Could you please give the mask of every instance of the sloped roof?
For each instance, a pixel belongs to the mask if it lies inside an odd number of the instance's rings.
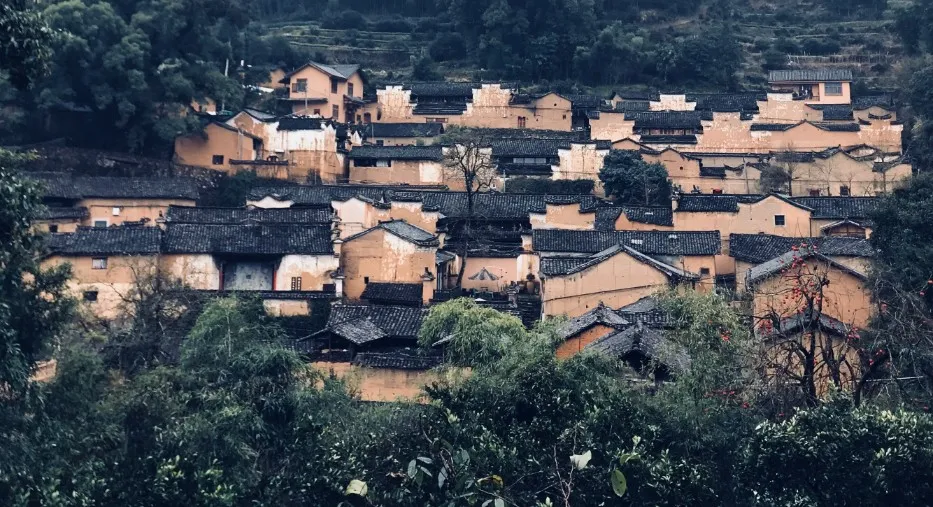
[[[49,244],[51,252],[64,256],[113,255],[145,255],[158,253],[160,249],[161,230],[156,227],[130,226],[118,227],[79,227],[74,233],[52,234]]]
[[[299,224],[322,223],[328,223],[332,221],[333,213],[330,209],[324,208],[237,208],[169,206],[165,219],[166,223],[222,224],[241,224],[249,222],[268,223],[295,223]]]
[[[719,231],[678,231],[674,232],[660,231],[598,231],[576,230],[533,230],[533,246],[537,252],[585,253],[594,254],[616,245],[623,244],[641,253],[652,255],[714,255],[719,253],[721,248]]]
[[[197,200],[199,196],[199,186],[196,180],[189,178],[172,178],[106,177],[94,177],[82,176],[74,177],[64,173],[25,173],[26,176],[40,182],[44,188],[43,196],[47,198],[68,199],[94,198],[161,199],[178,199]]]
[[[420,305],[422,302],[422,283],[382,282],[368,282],[360,298],[373,302],[385,302],[401,304],[409,304]]]
[[[442,82],[414,82],[404,87],[410,90],[413,97],[472,97],[472,90],[481,87],[481,83],[468,82],[464,83]]]
[[[397,350],[389,352],[363,352],[356,354],[352,362],[354,365],[375,368],[380,368],[400,370],[427,370],[440,365],[443,361],[443,357],[439,355],[426,355],[404,350]]]
[[[816,258],[821,260],[840,270],[848,273],[861,279],[866,279],[867,275],[859,271],[836,262],[818,249],[809,245],[806,247],[802,247],[797,251],[791,250],[775,258],[753,267],[749,269],[746,280],[748,284],[754,284],[766,278],[770,277],[791,265],[797,259],[803,259]]]
[[[635,120],[634,128],[662,128],[685,129],[698,129],[702,127],[702,120],[712,120],[711,113],[706,111],[649,111],[645,112],[628,112],[624,115],[626,120]]]
[[[813,218],[824,219],[865,219],[879,203],[879,197],[863,197],[841,196],[838,197],[792,197],[791,200],[807,207],[813,209]]]
[[[766,338],[777,338],[789,336],[801,332],[810,327],[811,324],[817,324],[820,330],[832,333],[838,336],[843,337],[847,335],[851,328],[837,319],[823,313],[820,314],[818,319],[808,311],[802,311],[796,314],[782,318],[779,324],[779,328],[773,328],[768,332],[761,329],[756,329],[756,333],[763,335]]]
[[[676,277],[688,279],[699,278],[695,274],[687,272],[664,262],[639,252],[624,244],[618,244],[585,258],[561,258],[543,257],[540,262],[540,272],[546,276],[565,276],[581,272],[606,261],[620,254],[624,253],[643,263],[647,264],[662,272],[669,277]]]
[[[595,230],[604,231],[611,231],[615,230],[615,223],[621,214],[624,213],[629,221],[633,222],[664,226],[673,226],[673,212],[671,208],[667,207],[611,206],[601,206],[596,209],[596,217],[594,226]]]
[[[801,123],[753,123],[750,127],[750,131],[787,131]]]
[[[360,70],[360,66],[356,64],[339,64],[329,65],[311,61],[290,72],[285,75],[281,82],[287,82],[288,79],[300,71],[308,67],[314,67],[330,76],[345,80],[349,79],[353,74]]]
[[[443,159],[443,148],[437,145],[425,146],[387,146],[365,145],[352,148],[349,154],[350,158],[355,160],[362,159],[412,160],[428,160],[439,161]]]
[[[384,230],[391,233],[396,236],[419,246],[439,246],[439,240],[436,235],[408,223],[403,220],[391,220],[393,221],[382,222],[371,228],[358,233],[344,239],[344,242],[349,242],[354,240],[376,230]]]
[[[564,339],[568,339],[590,328],[595,325],[602,325],[617,329],[621,329],[631,324],[630,322],[621,316],[615,311],[600,302],[596,307],[582,315],[571,319],[560,327],[559,332]]]
[[[664,327],[668,325],[670,320],[669,316],[663,309],[657,297],[653,296],[646,296],[631,304],[625,306],[617,310],[618,313],[631,322],[641,322],[650,327]]]
[[[170,224],[166,229],[163,241],[163,252],[168,253],[239,254],[276,255],[298,254],[315,255],[333,254],[330,224],[273,224],[251,223],[243,225],[221,224]]]
[[[640,136],[640,141],[645,144],[663,144],[667,145],[671,144],[678,145],[697,144],[698,142],[696,135],[689,134],[685,135],[644,135]]]
[[[791,250],[792,247],[802,244],[815,245],[819,251],[828,256],[861,257],[870,257],[874,255],[874,251],[867,239],[829,236],[825,237],[797,238],[763,234],[730,234],[729,255],[740,261],[754,263],[762,263],[775,258]]]
[[[443,124],[432,122],[424,122],[420,123],[371,123],[367,125],[361,126],[356,129],[363,136],[369,138],[398,138],[421,137],[433,137],[441,135],[444,130]]]
[[[853,97],[852,104],[853,109],[858,110],[864,110],[875,106],[891,110],[895,109],[895,106],[893,96],[889,94],[882,94],[880,95],[876,95]]]
[[[663,330],[636,324],[625,329],[605,336],[588,345],[585,349],[593,350],[618,357],[624,360],[634,354],[638,354],[650,360],[656,361],[672,372],[682,373],[688,370],[690,366],[690,358],[685,349],[672,341],[666,338]]]
[[[763,101],[767,99],[767,93],[693,93],[687,95],[687,100],[696,102],[695,110],[700,111],[727,112],[756,112],[759,110],[758,101]]]
[[[852,106],[847,104],[808,104],[808,107],[813,109],[822,111],[823,114],[822,119],[825,121],[836,121],[853,120],[854,116]]]
[[[796,69],[792,70],[774,70],[769,72],[769,82],[810,82],[833,81],[853,81],[853,75],[851,70],[837,69]]]
[[[571,101],[574,108],[595,109],[603,105],[605,101],[602,97],[594,95],[580,94],[565,94],[564,97]]]
[[[58,207],[50,206],[43,209],[38,218],[42,220],[55,220],[78,219],[82,219],[89,216],[89,212],[87,208],[83,207]]]
[[[748,196],[713,194],[684,194],[679,197],[676,212],[738,212],[738,206],[740,202],[753,202],[763,196]]]
[[[358,345],[361,345],[372,341],[376,341],[387,337],[387,334],[367,317],[357,318],[336,324],[329,328],[332,333],[348,340]]]
[[[585,131],[569,131],[542,129],[516,128],[473,128],[466,129],[470,132],[474,133],[481,138],[492,140],[518,139],[562,140],[567,141],[591,141]]]
[[[287,116],[278,119],[277,128],[278,131],[320,130],[323,128],[324,121],[320,118],[305,116]]]
[[[351,305],[339,304],[332,307],[325,330],[334,331],[335,327],[343,323],[366,320],[379,330],[378,336],[416,339],[428,310],[425,308],[406,306],[364,305]],[[368,328],[370,333],[374,330],[367,324],[363,324]]]

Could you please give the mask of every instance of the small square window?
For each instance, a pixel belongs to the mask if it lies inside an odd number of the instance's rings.
[[[83,300],[85,301],[92,302],[96,302],[98,299],[98,291],[87,291],[83,292]]]
[[[107,269],[108,263],[106,258],[92,258],[92,269],[99,270]]]
[[[706,267],[701,267],[700,270],[700,275],[703,276],[709,276],[710,274],[710,269]]]
[[[119,216],[121,211],[121,208],[119,207],[113,207],[112,210],[112,215],[115,216]]]
[[[518,128],[525,128],[527,120],[526,117],[520,116],[519,116],[517,120],[517,124]]]
[[[809,195],[813,197],[817,197],[820,196],[820,192],[821,193],[819,189],[810,189],[809,191]]]
[[[377,146],[383,146],[384,144],[384,140],[377,140],[376,143]]]
[[[224,155],[213,155],[212,158],[212,164],[215,165],[220,165],[224,164]]]
[[[305,93],[307,90],[307,79],[297,79],[295,85],[295,86],[293,91],[297,93]]]
[[[105,220],[96,220],[93,222],[93,226],[99,228],[104,228],[108,227],[108,222]]]
[[[314,115],[319,116],[321,115],[321,110],[319,109],[314,109],[313,112]]]
[[[840,187],[839,195],[842,196],[849,196],[850,194],[850,187],[844,185]]]
[[[291,280],[291,290],[294,291],[301,291],[302,289],[302,281],[301,277],[292,277]]]
[[[830,82],[825,84],[825,94],[828,96],[838,96],[843,94],[843,84],[839,82]]]
[[[775,215],[774,218],[774,222],[775,226],[785,226],[785,216],[783,215]]]
[[[49,225],[49,232],[52,233],[57,233],[59,230],[59,226],[56,224],[51,224],[53,225]]]

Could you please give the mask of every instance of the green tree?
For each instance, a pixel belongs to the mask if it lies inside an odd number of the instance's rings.
[[[631,205],[669,205],[671,194],[671,186],[666,168],[658,163],[650,164],[644,161],[637,152],[622,150],[611,150],[604,160],[599,176],[606,194],[612,197],[618,202]]]
[[[9,73],[11,83],[18,88],[24,88],[36,79],[47,72],[51,53],[53,32],[38,13],[29,9],[27,0],[7,0],[0,7],[0,70]]]

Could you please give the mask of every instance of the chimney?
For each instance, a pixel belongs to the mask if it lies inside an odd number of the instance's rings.
[[[433,298],[435,287],[435,277],[426,266],[424,272],[421,276],[422,282],[422,303],[425,305],[429,304]]]

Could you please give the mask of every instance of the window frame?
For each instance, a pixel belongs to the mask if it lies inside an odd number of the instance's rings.
[[[786,216],[782,214],[778,215],[776,215],[778,214],[774,215],[774,225],[777,227],[785,227],[786,225]]]
[[[93,227],[98,228],[106,228],[109,226],[109,222],[105,219],[95,219],[93,222]]]
[[[82,295],[82,300],[88,302],[98,302],[99,291],[92,290],[90,291],[84,291]]]
[[[212,165],[223,165],[225,161],[225,156],[221,154],[215,154],[213,155],[212,156]]]
[[[291,277],[291,290],[294,291],[301,291],[302,289],[302,279],[301,275],[296,277]]]
[[[293,90],[294,93],[307,93],[307,89],[308,81],[305,77],[300,79],[296,79],[295,86]]]
[[[93,270],[104,270],[108,269],[108,257],[92,257],[91,268]]]
[[[850,196],[851,194],[851,190],[849,186],[845,185],[841,185],[840,187],[839,194],[841,196]]]
[[[827,96],[842,96],[844,93],[844,84],[841,82],[825,82],[824,85],[824,94]],[[838,92],[835,91],[838,86]],[[832,85],[832,91],[830,90]]]
[[[352,82],[348,82],[347,85],[347,95],[352,97],[353,95],[354,90],[354,86]]]

